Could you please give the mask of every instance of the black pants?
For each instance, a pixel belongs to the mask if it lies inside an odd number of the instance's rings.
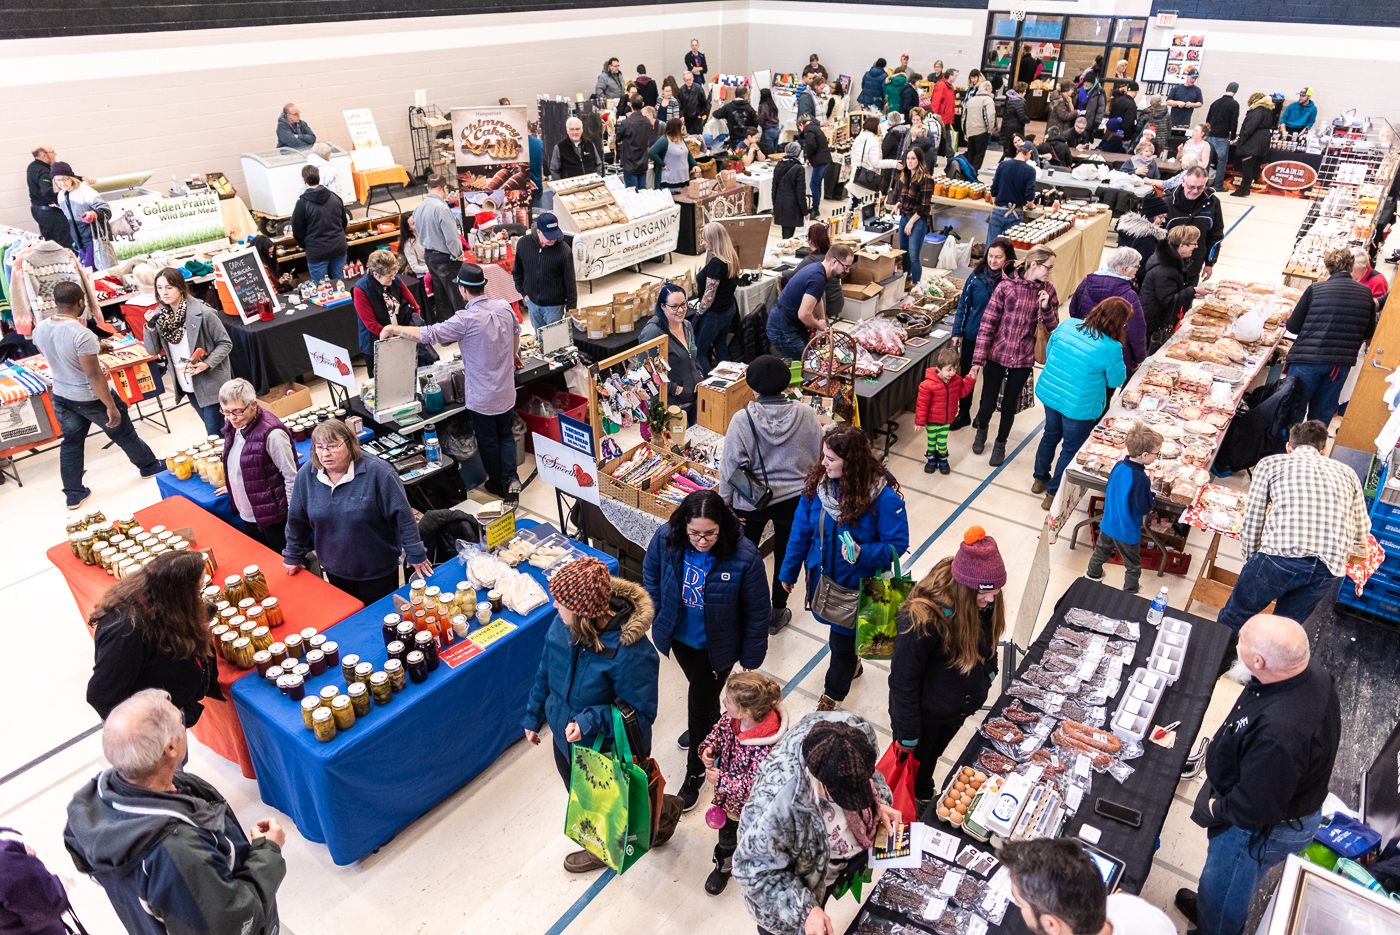
[[[498,415],[488,415],[468,409],[469,415],[483,465],[488,475],[487,490],[498,496],[505,495],[511,482],[518,481],[516,441],[513,428],[514,420],[513,409]]]
[[[960,347],[960,375],[966,376],[971,368],[976,342],[976,337],[963,337]],[[971,420],[972,394],[970,393],[959,400],[959,417]]]
[[[37,223],[42,238],[48,240],[56,242],[66,247],[72,248],[72,235],[66,218],[60,209],[55,206],[45,206],[31,205],[31,213]]]
[[[783,239],[790,239],[793,235],[796,229],[796,226],[781,226],[781,234]]]
[[[569,754],[560,749],[559,745],[551,739],[544,741],[549,743],[553,750],[556,767],[563,781],[566,791],[571,788],[571,758]]]
[[[280,523],[274,523],[266,527],[260,527],[253,523],[245,522],[243,530],[244,534],[280,554],[284,551],[286,546],[285,531],[285,519]]]
[[[687,759],[687,777],[703,775],[705,767],[697,752],[698,748],[718,721],[721,713],[720,693],[732,669],[732,665],[719,672],[712,670],[709,649],[698,649],[674,641],[671,646],[672,654],[686,676],[689,684],[687,696],[688,729],[690,742]]]
[[[778,573],[784,561],[797,505],[801,497],[793,497],[782,501],[771,502],[761,510],[749,511],[736,511],[744,524],[744,535],[757,547],[767,524],[771,520],[774,525],[774,570],[771,591],[773,609],[779,609],[787,607],[789,595],[779,580]]]
[[[327,577],[332,585],[358,599],[368,607],[391,593],[399,587],[400,572],[396,569],[393,573],[379,578],[360,581],[342,578],[327,571]]]
[[[920,765],[915,778],[915,797],[921,799],[931,799],[936,791],[933,780],[935,768],[940,757],[954,738],[962,725],[961,721],[956,722],[921,720],[919,742],[913,754]]]
[[[735,818],[726,816],[725,824],[718,831],[718,841],[715,851],[715,855],[721,862],[720,867],[727,873],[732,871],[732,866],[726,867],[723,862],[732,857],[737,848],[737,837],[739,829],[739,821]]]
[[[977,428],[988,428],[1000,394],[1002,410],[996,440],[1004,444],[1009,436],[1016,414],[1017,402],[1031,372],[1032,367],[1007,368],[993,361],[987,361],[982,372],[983,385],[978,413],[975,422]]]
[[[431,313],[426,308],[423,313],[430,323],[439,323],[450,319],[456,311],[462,309],[465,304],[455,280],[462,264],[461,260],[435,250],[425,250],[425,261],[432,279],[434,307]]]
[[[1241,178],[1236,190],[1248,192],[1252,185],[1256,181],[1261,161],[1260,157],[1252,156],[1242,156],[1239,160],[1240,164]]]
[[[829,636],[830,660],[824,683],[824,694],[838,702],[843,701],[849,692],[859,660],[856,651],[856,641],[855,634],[844,634],[832,629]]]
[[[970,135],[966,137],[967,148],[966,157],[972,166],[980,172],[987,149],[990,133],[982,133],[975,135]]]

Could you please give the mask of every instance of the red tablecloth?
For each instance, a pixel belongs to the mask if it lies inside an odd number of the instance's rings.
[[[240,573],[245,566],[256,563],[267,577],[272,595],[277,597],[283,609],[285,625],[272,631],[276,639],[309,627],[323,631],[363,608],[364,604],[308,572],[287,578],[279,555],[221,521],[182,496],[177,495],[135,513],[136,519],[145,529],[159,524],[171,529],[192,528],[196,546],[212,548],[218,564],[216,577]],[[203,699],[204,710],[192,731],[201,743],[240,766],[245,777],[256,778],[239,719],[231,700],[231,684],[254,670],[241,670],[219,659],[219,683],[226,700]],[[47,550],[48,559],[61,571],[85,620],[115,580],[98,566],[87,566],[73,556],[66,541]]]

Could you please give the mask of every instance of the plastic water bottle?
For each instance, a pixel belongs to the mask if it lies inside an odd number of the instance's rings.
[[[428,427],[425,431],[425,436],[424,441],[427,459],[434,464],[440,462],[440,447],[438,437],[434,427]],[[1159,612],[1158,621],[1162,618]]]
[[[1160,626],[1163,620],[1165,612],[1168,606],[1168,588],[1163,586],[1153,601],[1147,615],[1147,623],[1154,626]]]

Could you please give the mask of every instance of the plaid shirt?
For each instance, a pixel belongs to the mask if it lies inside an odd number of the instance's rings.
[[[1333,575],[1343,576],[1350,554],[1365,554],[1370,522],[1361,485],[1354,471],[1340,462],[1327,458],[1310,446],[1299,446],[1291,454],[1266,457],[1254,468],[1240,536],[1242,558],[1247,561],[1256,550],[1280,557],[1319,557]]]

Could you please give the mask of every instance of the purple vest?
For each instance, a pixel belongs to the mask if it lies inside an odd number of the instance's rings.
[[[244,442],[240,458],[241,475],[245,493],[251,505],[257,526],[265,528],[285,521],[288,513],[288,504],[283,476],[268,453],[266,443],[267,434],[276,429],[287,431],[280,419],[259,405],[257,417],[243,430]],[[226,477],[228,453],[233,446],[235,429],[226,419],[222,431],[225,442],[223,457]],[[294,457],[300,463],[293,444]]]

